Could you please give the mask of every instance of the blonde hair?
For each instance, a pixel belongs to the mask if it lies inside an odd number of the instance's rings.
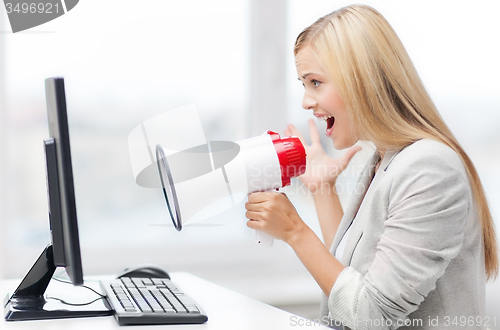
[[[497,278],[499,268],[494,224],[478,174],[472,162],[442,119],[421,81],[405,49],[394,30],[381,14],[373,8],[363,5],[354,5],[342,8],[319,19],[299,34],[294,47],[295,56],[305,45],[311,48],[318,62],[333,79],[350,117],[356,137],[362,140],[372,141],[378,148],[386,149],[401,148],[423,138],[438,140],[452,148],[460,157],[468,174],[481,223],[485,257],[485,270],[488,279]]]

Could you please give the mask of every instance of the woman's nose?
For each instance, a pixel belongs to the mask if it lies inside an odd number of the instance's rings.
[[[303,94],[304,95],[302,103],[302,107],[306,110],[314,110],[315,104],[316,106],[316,101],[310,96],[309,96],[307,92]]]

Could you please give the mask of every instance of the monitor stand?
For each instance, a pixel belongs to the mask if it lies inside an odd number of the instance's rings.
[[[51,319],[83,317],[113,315],[113,311],[109,307],[104,299],[99,299],[91,304],[80,306],[72,306],[53,299],[46,299],[45,292],[56,269],[54,262],[52,245],[48,245],[37,260],[20,284],[11,297],[6,297],[4,304],[4,317],[8,321]],[[96,294],[93,298],[97,298]],[[74,297],[70,297],[69,300]]]

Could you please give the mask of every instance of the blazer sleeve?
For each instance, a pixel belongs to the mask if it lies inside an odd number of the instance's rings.
[[[343,323],[351,329],[396,329],[402,325],[409,314],[415,311],[430,291],[436,287],[436,281],[443,275],[448,264],[461,250],[466,221],[470,207],[470,187],[460,160],[452,150],[448,153],[421,155],[391,164],[392,176],[388,194],[387,217],[373,262],[364,276],[349,266],[341,273],[333,287],[328,299],[330,317]]]

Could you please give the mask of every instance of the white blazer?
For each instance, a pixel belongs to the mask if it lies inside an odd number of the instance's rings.
[[[368,163],[348,204],[332,244],[330,252],[334,253],[349,224],[354,219],[341,261],[346,267],[335,282],[329,297],[323,296],[321,311],[322,321],[329,318],[342,322],[348,329],[483,329],[485,304],[485,273],[484,252],[481,227],[465,168],[458,155],[449,147],[439,142],[423,139],[401,150],[386,152],[377,172],[373,177],[377,157],[376,152]],[[468,322],[465,327],[460,326],[465,318]]]

